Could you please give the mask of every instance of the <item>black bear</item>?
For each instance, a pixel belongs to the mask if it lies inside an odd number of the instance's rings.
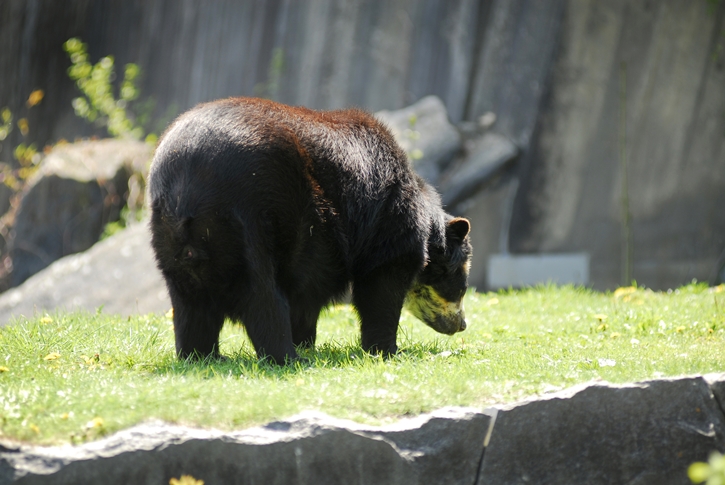
[[[269,357],[279,364],[297,359],[295,346],[314,346],[318,315],[325,306],[352,288],[352,302],[360,318],[362,347],[368,352],[390,354],[397,352],[396,337],[401,310],[405,302],[413,314],[437,331],[450,335],[466,328],[461,300],[466,290],[471,247],[468,239],[469,221],[444,213],[438,194],[418,176],[386,127],[361,110],[318,111],[252,98],[231,98],[197,106],[176,119],[161,138],[149,174],[152,243],[157,262],[166,282],[173,307],[176,350],[179,357],[218,355],[218,337],[225,318],[242,322],[259,358]]]

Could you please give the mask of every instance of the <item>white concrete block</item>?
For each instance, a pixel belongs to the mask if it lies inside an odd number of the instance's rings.
[[[565,284],[588,285],[589,281],[589,269],[590,257],[588,253],[569,253],[565,254],[546,254],[524,255],[497,254],[491,255],[488,262],[487,277],[489,288],[523,287],[546,283]]]

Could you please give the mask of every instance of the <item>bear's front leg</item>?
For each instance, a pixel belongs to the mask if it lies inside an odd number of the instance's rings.
[[[291,316],[292,338],[294,345],[309,349],[313,349],[316,341],[316,332],[317,322],[322,306],[313,302],[304,302],[299,300],[291,303],[291,308],[290,314]]]
[[[407,291],[411,284],[413,277],[412,272],[399,265],[386,265],[362,277],[355,279],[353,286],[353,303],[356,308],[361,320],[361,343],[364,350],[371,353],[381,353],[386,356],[397,353],[396,337],[401,311]]]
[[[209,356],[219,357],[218,340],[220,331],[224,322],[224,315],[211,302],[201,298],[189,299],[182,298],[170,289],[174,315],[173,317],[176,349],[177,357],[184,359],[189,357],[202,358]]]

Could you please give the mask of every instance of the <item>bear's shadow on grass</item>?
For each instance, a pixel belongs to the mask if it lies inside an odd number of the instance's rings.
[[[313,349],[297,349],[300,359],[287,365],[277,365],[266,359],[258,359],[254,353],[244,349],[230,355],[197,359],[192,358],[181,360],[174,357],[156,366],[151,372],[160,375],[176,374],[181,375],[197,375],[203,378],[222,377],[290,377],[311,369],[338,369],[362,367],[374,365],[395,365],[402,362],[416,363],[434,357],[443,350],[437,341],[425,343],[417,343],[400,349],[396,355],[389,357],[369,354],[361,349],[359,345],[343,345],[326,343]]]

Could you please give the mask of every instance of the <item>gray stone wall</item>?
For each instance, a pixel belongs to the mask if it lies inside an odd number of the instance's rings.
[[[81,446],[38,447],[0,441],[0,484],[161,484],[188,474],[209,484],[268,484],[335,485],[344,483],[406,485],[448,484],[452,485],[557,484],[688,484],[687,467],[695,461],[706,461],[711,452],[724,450],[725,417],[722,410],[723,374],[650,381],[625,385],[598,383],[583,385],[526,401],[479,410],[466,408],[446,408],[381,427],[367,426],[310,412],[248,430],[226,432],[186,428],[151,421]]]

